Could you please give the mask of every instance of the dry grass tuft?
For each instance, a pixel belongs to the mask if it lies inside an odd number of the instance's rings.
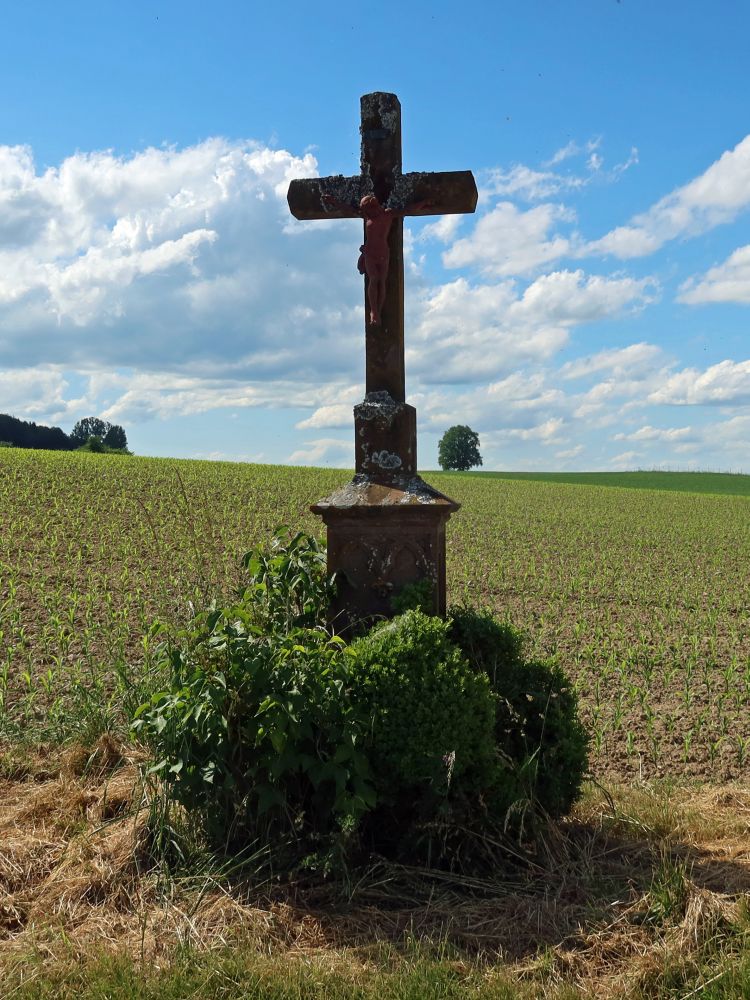
[[[68,777],[80,777],[85,776],[92,779],[98,778],[103,779],[114,772],[123,762],[123,754],[121,746],[110,734],[105,733],[98,740],[93,749],[80,746],[75,746],[62,753],[60,768],[62,774]]]
[[[557,949],[554,958],[554,975],[558,982],[573,982],[585,992],[595,993],[597,997],[608,998],[640,993],[648,996],[667,969],[681,968],[695,974],[700,966],[700,957],[711,943],[717,943],[737,933],[740,923],[740,909],[738,901],[724,894],[717,894],[688,884],[685,913],[676,923],[665,925],[648,921],[644,898],[636,899],[622,910],[612,922],[599,928],[582,931],[575,947]]]
[[[0,978],[5,962],[19,963],[32,950],[50,962],[75,960],[96,950],[129,954],[144,961],[168,961],[180,944],[207,950],[243,942],[268,954],[310,954],[365,969],[374,950],[386,945],[401,949],[414,939],[452,946],[460,962],[496,963],[551,995],[561,983],[574,984],[585,994],[614,998],[638,986],[646,995],[668,966],[696,964],[713,942],[731,942],[744,934],[742,899],[750,900],[750,788],[739,785],[685,789],[663,786],[589,791],[576,813],[550,836],[539,856],[516,862],[490,880],[381,864],[362,875],[349,900],[326,884],[275,887],[203,877],[165,887],[146,862],[146,808],[133,752],[104,739],[91,752],[68,751],[51,779],[0,782]]]

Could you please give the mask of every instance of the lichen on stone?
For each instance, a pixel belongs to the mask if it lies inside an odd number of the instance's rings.
[[[383,469],[394,469],[399,468],[402,464],[401,458],[397,454],[383,450],[378,452],[373,453],[371,457],[371,462]]]

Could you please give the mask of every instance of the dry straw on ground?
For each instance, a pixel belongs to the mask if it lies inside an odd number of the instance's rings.
[[[538,982],[540,995],[566,981],[596,996],[618,996],[638,982],[644,987],[669,963],[696,963],[708,944],[738,941],[750,897],[750,786],[621,789],[613,797],[595,789],[546,842],[544,854],[523,864],[515,861],[494,880],[478,880],[438,872],[426,873],[391,865],[376,866],[363,876],[348,901],[325,885],[279,886],[194,878],[186,885],[161,881],[148,859],[145,808],[137,756],[104,737],[93,751],[71,750],[58,761],[27,762],[15,775],[12,755],[0,755],[6,777],[0,780],[0,973],[34,957],[48,962],[69,961],[101,950],[125,953],[147,963],[166,963],[180,944],[208,950],[240,941],[265,953],[296,954],[364,969],[382,944],[400,946],[415,939],[450,942],[457,961],[486,963],[488,976],[497,962],[520,979]]]

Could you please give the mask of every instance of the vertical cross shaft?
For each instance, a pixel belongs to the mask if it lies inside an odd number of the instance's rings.
[[[365,275],[366,357],[366,393],[387,391],[395,402],[405,402],[404,328],[403,219],[395,218],[391,225],[388,242],[390,255],[386,296],[379,325],[371,325],[368,304],[368,280]],[[365,95],[361,98],[361,175],[371,181],[373,191],[381,205],[386,205],[402,168],[401,133],[401,109],[399,100],[394,94],[378,92]]]

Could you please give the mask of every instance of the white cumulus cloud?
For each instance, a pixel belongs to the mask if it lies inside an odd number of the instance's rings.
[[[521,211],[512,202],[504,201],[478,220],[471,236],[457,240],[443,255],[443,263],[448,269],[474,265],[485,275],[508,276],[527,274],[568,254],[570,247],[569,238],[551,232],[558,222],[573,222],[574,214],[563,205],[544,203],[526,211]]]
[[[353,420],[353,404],[337,403],[318,407],[309,418],[304,419],[295,425],[297,429],[311,429],[349,427]]]
[[[655,345],[643,342],[639,342],[623,348],[609,349],[576,359],[563,365],[561,369],[561,376],[566,379],[576,379],[603,372],[607,372],[616,377],[632,377],[650,372],[663,362],[663,350]]]
[[[24,368],[9,370],[0,370],[0,413],[5,413],[24,419],[38,419],[44,417],[55,423],[64,418],[70,410],[85,401],[80,399],[69,399],[69,385],[62,372],[42,365],[37,368]]]
[[[582,270],[553,272],[539,277],[520,292],[512,279],[491,284],[472,284],[462,277],[429,291],[413,309],[414,326],[407,343],[407,369],[425,382],[456,382],[495,378],[531,360],[538,362],[548,360],[566,344],[571,327],[619,315],[626,309],[640,308],[654,298],[654,283],[649,279],[587,275]]]
[[[622,259],[645,255],[653,252],[670,240],[680,237],[692,237],[723,223],[729,222],[750,205],[750,134],[730,150],[726,151],[702,174],[658,201],[647,211],[634,217],[628,225],[617,227],[598,240],[590,242],[578,250],[582,254],[610,254]]]
[[[510,312],[513,317],[533,317],[537,323],[542,316],[546,322],[558,323],[566,326],[594,321],[615,315],[628,306],[642,306],[654,300],[655,285],[652,279],[635,279],[627,277],[605,277],[597,275],[586,276],[582,270],[570,271],[554,271],[540,277],[526,289],[521,299],[512,305]]]
[[[484,194],[491,196],[519,197],[531,201],[548,198],[566,190],[576,190],[586,185],[589,179],[575,175],[566,175],[547,170],[536,170],[522,164],[517,164],[506,170],[498,168],[491,170],[483,180],[482,187]]]
[[[682,285],[677,300],[689,304],[698,304],[714,302],[733,302],[743,304],[750,304],[750,244],[737,249],[721,264],[708,270],[701,278],[691,278]]]
[[[329,465],[346,467],[353,465],[354,446],[352,441],[333,438],[321,438],[309,442],[302,448],[293,452],[286,461],[289,465]]]
[[[613,439],[617,441],[647,441],[670,442],[668,443],[687,441],[695,438],[695,430],[689,426],[677,428],[658,428],[646,425],[631,433],[619,433],[614,435]]]
[[[609,466],[613,469],[619,471],[631,469],[636,465],[638,460],[641,456],[641,453],[634,450],[630,450],[618,454],[612,457],[609,461]]]
[[[39,173],[26,147],[0,147],[0,330],[15,334],[0,337],[0,364],[21,367],[40,360],[76,369],[95,360],[100,366],[183,372],[192,366],[248,378],[307,377],[346,371],[354,361],[355,332],[361,328],[355,233],[344,225],[334,232],[326,222],[315,228],[295,225],[284,199],[290,178],[315,174],[316,160],[247,141],[231,142],[216,138],[185,149],[149,149],[123,158],[107,152],[77,154]],[[330,275],[341,274],[333,296]]]
[[[690,367],[674,373],[667,378],[664,383],[653,390],[648,398],[650,402],[683,405],[713,405],[746,404],[750,403],[750,361],[735,362],[731,360],[725,360],[702,370]]]

